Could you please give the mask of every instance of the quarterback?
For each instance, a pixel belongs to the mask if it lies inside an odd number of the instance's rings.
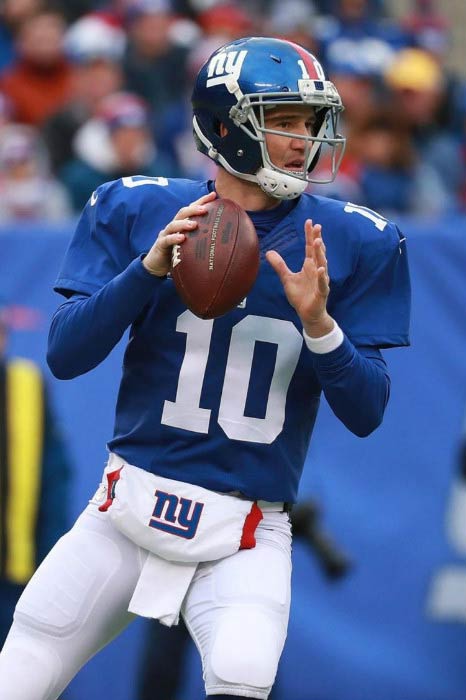
[[[338,119],[344,105],[314,56],[291,42],[266,38],[245,38],[219,48],[199,71],[192,94],[194,136],[198,149],[219,164],[216,180],[207,182],[135,176],[104,184],[91,194],[68,250],[54,288],[66,298],[52,318],[47,361],[56,377],[69,380],[98,366],[129,328],[108,463],[99,488],[69,533],[56,544],[29,584],[17,605],[11,630],[0,657],[0,697],[10,700],[55,700],[82,666],[138,615],[147,615],[171,626],[182,615],[201,655],[207,697],[267,700],[286,637],[290,601],[291,537],[288,513],[296,495],[322,392],[338,419],[357,436],[368,436],[382,421],[391,383],[381,349],[408,344],[410,289],[404,238],[393,223],[359,205],[312,195],[309,183],[334,178],[344,149],[344,139],[338,132]],[[218,197],[230,197],[251,215],[260,241],[261,261],[258,278],[243,303],[216,320],[201,320],[182,304],[170,276],[172,245],[181,245],[209,202]]]

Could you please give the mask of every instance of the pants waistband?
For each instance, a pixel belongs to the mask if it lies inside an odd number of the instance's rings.
[[[290,513],[292,504],[285,502],[271,502],[263,500],[260,500],[256,502],[258,506],[263,512],[285,512]],[[109,471],[122,467],[127,463],[121,457],[114,453],[110,453],[107,465]],[[229,495],[235,495],[242,496],[237,492],[236,493],[232,493]]]
[[[260,500],[256,502],[258,506],[263,512],[285,512],[289,513],[291,510],[291,504],[286,502],[271,502]]]

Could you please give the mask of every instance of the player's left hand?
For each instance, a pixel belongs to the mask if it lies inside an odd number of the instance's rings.
[[[305,223],[305,259],[301,270],[295,273],[290,270],[281,256],[275,251],[268,251],[266,255],[268,261],[281,280],[288,301],[294,307],[300,318],[307,334],[312,337],[320,337],[330,332],[334,326],[334,322],[327,310],[327,301],[330,289],[326,250],[322,237],[322,228],[320,224],[314,224],[309,218]]]

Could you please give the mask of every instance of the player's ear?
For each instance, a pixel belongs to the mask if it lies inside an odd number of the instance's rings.
[[[220,123],[219,133],[221,138],[225,137],[228,133],[228,130],[226,126],[222,123]]]

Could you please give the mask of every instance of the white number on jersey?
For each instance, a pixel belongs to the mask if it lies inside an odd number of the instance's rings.
[[[349,202],[344,206],[344,211],[348,213],[356,213],[372,221],[375,225],[378,230],[383,231],[386,226],[388,222],[384,217],[370,209],[365,207],[353,204]]]
[[[163,177],[132,176],[122,177],[122,182],[125,187],[132,188],[144,185],[148,185],[167,186],[168,182],[167,178]]]
[[[186,334],[186,349],[179,376],[176,398],[175,403],[165,399],[161,422],[166,425],[177,427],[201,433],[208,433],[211,410],[199,407],[200,399],[208,357],[213,326],[213,320],[200,320],[189,311],[185,311],[177,319],[177,331]]]
[[[233,327],[232,332],[219,411],[218,423],[230,439],[269,444],[279,435],[283,428],[287,392],[301,352],[303,337],[291,322],[282,320],[251,315],[246,317]],[[165,400],[161,422],[166,425],[202,433],[208,433],[211,410],[199,406],[207,363],[213,326],[213,321],[205,321],[198,318],[187,310],[178,318],[177,331],[187,333],[186,348],[180,372],[175,402]],[[271,343],[277,347],[277,355],[273,374],[269,388],[264,419],[244,415],[250,381],[255,345],[257,341]]]

